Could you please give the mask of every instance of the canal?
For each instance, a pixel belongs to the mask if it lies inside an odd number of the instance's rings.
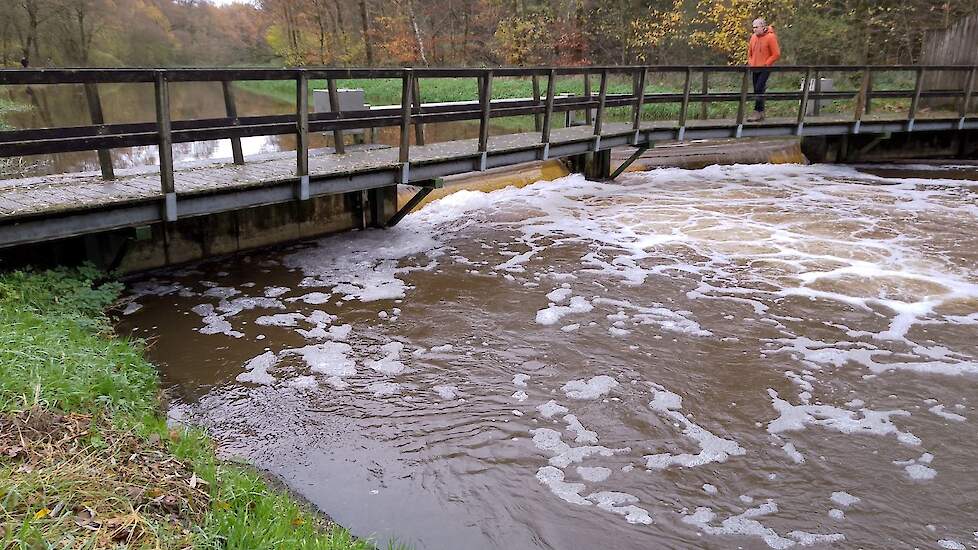
[[[116,314],[120,332],[143,338],[168,390],[170,421],[204,428],[218,441],[221,455],[266,469],[356,535],[399,540],[420,549],[488,549],[893,547],[964,548],[976,544],[978,421],[978,172],[973,166],[847,167],[817,165],[741,165],[631,173],[605,184],[575,176],[487,193],[463,190],[429,205],[389,230],[365,230],[142,275],[128,281],[129,303]]]

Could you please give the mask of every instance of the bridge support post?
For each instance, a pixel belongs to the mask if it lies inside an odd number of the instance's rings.
[[[571,172],[584,174],[585,178],[591,181],[604,181],[610,179],[611,169],[611,149],[603,149],[605,150],[594,151],[571,156],[568,160]]]
[[[232,119],[232,124],[237,126],[239,122],[236,106],[235,98],[231,82],[227,80],[221,81],[226,116]],[[237,165],[243,165],[244,161],[241,138],[236,137],[231,139],[233,163]]]
[[[157,71],[155,81],[155,104],[157,120],[158,142],[158,149],[160,165],[161,188],[164,198],[163,212],[165,221],[172,222],[177,221],[177,200],[175,189],[174,170],[172,152],[171,120],[167,77],[165,71]]]
[[[86,83],[84,86],[91,120],[94,125],[104,125],[104,118],[98,88],[96,83]],[[102,178],[106,180],[114,180],[115,178],[110,151],[107,149],[99,149],[97,153],[99,161]]]

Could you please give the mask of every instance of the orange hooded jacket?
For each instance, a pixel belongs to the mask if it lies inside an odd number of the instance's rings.
[[[772,66],[780,57],[781,52],[773,26],[769,26],[767,32],[760,36],[752,33],[749,42],[748,61],[748,65],[752,67],[763,67]]]

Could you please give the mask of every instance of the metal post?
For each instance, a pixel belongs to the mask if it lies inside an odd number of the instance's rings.
[[[968,73],[964,88],[964,96],[960,108],[960,116],[958,125],[958,129],[963,129],[965,119],[968,113],[969,108],[974,91],[976,76],[976,68],[972,67]]]
[[[535,107],[539,107],[541,98],[539,76],[536,74],[532,74],[532,85],[534,104]],[[534,129],[538,132],[542,130],[542,119],[541,114],[537,112],[534,115]]]
[[[709,86],[709,76],[708,69],[704,68],[702,75],[702,93],[704,96],[708,94]],[[708,102],[704,100],[700,104],[700,119],[708,119]]]
[[[737,115],[735,137],[741,137],[744,122],[748,88],[748,82],[750,74],[750,71],[748,67],[744,67],[743,71],[743,75]]]
[[[797,117],[796,135],[801,135],[803,130],[806,116],[811,84],[812,72],[812,68],[807,68],[805,74],[802,87],[802,94]]]
[[[589,102],[591,97],[591,92],[590,73],[586,72],[584,74],[584,91],[583,95],[586,101]],[[585,108],[585,121],[587,125],[591,125],[593,123],[592,112],[589,106]]]
[[[594,126],[594,135],[595,137],[594,146],[595,151],[600,147],[600,143],[605,107],[607,87],[607,80],[608,72],[606,69],[602,69],[600,74],[599,93],[599,101]]]
[[[921,94],[925,69],[919,66],[916,70],[916,78],[915,87],[908,115],[907,131],[912,131],[919,104],[919,100]]]
[[[226,116],[232,120],[232,125],[237,126],[239,123],[232,83],[226,80],[221,82],[225,106]],[[243,152],[240,138],[236,137],[231,139],[233,162],[238,165],[244,164]]]
[[[158,141],[160,168],[161,188],[164,198],[164,220],[171,222],[176,221],[177,217],[172,146],[171,123],[167,76],[165,71],[156,71],[155,86],[155,105],[157,121]]]
[[[420,86],[420,79],[416,77],[412,79],[413,86],[412,89],[412,96],[414,109],[420,116],[422,107],[422,102]],[[425,141],[424,126],[419,117],[417,121],[414,123],[415,139],[415,145],[425,145]]]
[[[681,104],[681,110],[679,114],[679,123],[678,140],[683,142],[685,135],[687,120],[687,113],[689,104],[691,88],[692,70],[690,67],[686,67],[685,78],[683,92],[683,96]]]
[[[821,86],[821,82],[820,71],[816,69],[815,74],[815,93],[816,97],[814,106],[813,107],[813,116],[820,116],[821,101],[822,101],[820,96],[822,92]]]
[[[401,109],[400,137],[399,152],[399,161],[402,167],[400,183],[409,183],[409,165],[410,131],[413,79],[413,73],[411,69],[405,69],[402,78]]]
[[[482,78],[480,94],[480,106],[481,112],[478,150],[481,155],[479,169],[484,171],[486,168],[490,117],[493,70],[486,70]]]
[[[648,69],[644,67],[639,70],[635,92],[636,97],[633,112],[633,129],[635,132],[635,139],[637,142],[638,133],[641,127],[641,117],[645,96],[645,89]]]
[[[308,115],[309,108],[308,101],[308,75],[304,70],[300,70],[296,80],[296,133],[297,137],[296,156],[296,175],[300,180],[297,195],[300,200],[309,199],[309,148]]]
[[[556,73],[555,69],[550,69],[548,76],[547,94],[544,114],[541,140],[544,145],[543,160],[546,160],[549,156],[549,147],[551,128],[551,121],[554,103]]]
[[[98,89],[96,83],[86,83],[84,86],[91,119],[93,125],[104,125],[104,120],[103,113]],[[106,180],[111,180],[115,179],[110,150],[106,149],[99,149],[97,152],[102,178]]]
[[[334,79],[327,79],[327,85],[331,111],[336,114],[338,119],[342,117],[338,93]],[[345,142],[342,129],[333,130],[334,152],[341,154],[345,153]],[[307,95],[308,90],[305,90]]]

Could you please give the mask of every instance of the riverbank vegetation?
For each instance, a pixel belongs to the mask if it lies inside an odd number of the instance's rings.
[[[454,66],[629,64],[743,64],[752,18],[765,15],[781,37],[785,64],[912,64],[920,61],[928,32],[945,29],[978,10],[975,0],[868,2],[861,0],[517,0],[392,0],[256,0],[252,2],[218,2],[199,0],[21,0],[0,2],[0,66],[18,66],[22,58],[31,66],[223,66],[227,65]]]
[[[272,490],[257,472],[216,460],[212,444],[200,432],[168,427],[160,412],[158,379],[154,367],[142,356],[142,343],[115,337],[105,311],[117,298],[122,285],[104,281],[96,269],[84,268],[33,273],[16,272],[0,275],[0,548],[286,548],[342,550],[373,548],[368,542],[354,540],[347,531],[308,511],[284,493]]]

